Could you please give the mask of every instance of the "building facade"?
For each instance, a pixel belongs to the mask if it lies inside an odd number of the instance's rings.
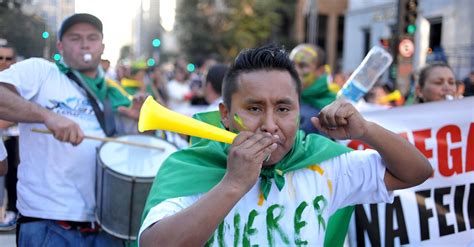
[[[132,41],[133,59],[140,59],[144,60],[152,58],[158,62],[159,58],[159,53],[164,30],[161,24],[160,11],[160,0],[141,0],[140,6],[134,19],[134,23],[132,29],[133,36],[132,37]],[[154,39],[159,39],[161,41],[152,43]],[[160,43],[160,46],[156,45]]]
[[[47,27],[47,31],[53,33],[57,33],[60,27],[63,20],[70,15],[74,14],[75,10],[75,0],[24,0],[22,6],[23,11],[27,13],[34,14],[40,16],[46,23]]]
[[[474,1],[468,0],[418,0],[418,20],[424,19],[428,30],[424,30],[421,26],[417,26],[415,37],[416,48],[413,56],[420,60],[414,66],[414,70],[423,65],[426,61],[439,60],[446,60],[452,67],[458,80],[467,76],[471,70],[474,70],[474,14]],[[343,72],[352,72],[360,63],[370,48],[376,45],[381,45],[381,39],[391,38],[397,25],[398,9],[398,0],[350,0],[345,20],[343,63]],[[426,47],[417,44],[427,43]]]
[[[295,36],[297,43],[311,43],[320,46],[326,53],[327,63],[336,70],[339,70],[341,66],[343,53],[343,42],[344,34],[345,14],[347,10],[348,0],[297,0],[296,11],[294,24]]]

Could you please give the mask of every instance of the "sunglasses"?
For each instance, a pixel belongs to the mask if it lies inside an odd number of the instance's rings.
[[[7,61],[12,61],[13,59],[13,57],[8,57],[0,56],[0,61],[4,60]]]

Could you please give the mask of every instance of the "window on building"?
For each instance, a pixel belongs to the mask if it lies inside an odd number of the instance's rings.
[[[324,14],[318,14],[317,16],[316,23],[317,25],[315,37],[316,37],[316,44],[324,50],[325,50],[326,44],[327,30],[328,20],[328,16]],[[306,32],[305,35],[305,39],[307,42],[311,41],[310,37],[311,33],[308,29],[310,25],[310,20],[309,16],[306,16],[305,21],[305,28]]]
[[[438,18],[434,18],[428,19],[428,20],[430,24],[429,47],[429,54],[427,58],[427,61],[440,61],[447,62],[447,55],[445,49],[445,48],[447,48],[442,46],[442,18],[440,17]]]
[[[369,51],[371,47],[371,33],[370,28],[364,28],[362,29],[363,35],[363,47],[364,51],[363,56],[365,56]]]
[[[337,45],[336,50],[337,48],[336,55],[336,66],[335,70],[338,70],[340,66],[340,60],[341,62],[343,57],[343,53],[344,33],[344,27],[345,17],[344,15],[340,15],[338,16],[337,25]]]
[[[428,19],[428,20],[430,24],[429,46],[432,50],[438,49],[441,47],[442,27],[442,18],[441,17],[437,18]]]
[[[318,24],[317,31],[317,45],[321,47],[324,51],[326,49],[326,45],[328,20],[328,16],[324,14],[318,14],[317,21],[317,26]]]

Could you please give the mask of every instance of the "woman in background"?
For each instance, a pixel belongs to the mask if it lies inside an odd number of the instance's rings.
[[[437,62],[427,65],[421,69],[418,78],[417,84],[415,89],[416,97],[416,102],[421,103],[436,101],[449,100],[455,99],[456,91],[456,82],[452,68],[446,63]]]

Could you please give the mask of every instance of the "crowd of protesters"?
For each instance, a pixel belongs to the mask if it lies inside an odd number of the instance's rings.
[[[208,59],[196,62],[197,69],[190,71],[187,66],[190,62],[181,57],[149,67],[144,60],[132,58],[122,59],[112,66],[110,61],[100,58],[104,48],[102,41],[102,22],[93,16],[79,13],[65,20],[60,29],[58,47],[63,58],[56,62],[37,59],[16,60],[21,51],[16,51],[13,44],[0,47],[0,72],[0,90],[0,138],[0,232],[14,229],[17,223],[22,226],[17,232],[20,245],[26,246],[37,241],[46,226],[38,223],[65,222],[60,228],[65,235],[65,228],[97,230],[92,226],[78,223],[94,221],[94,210],[93,187],[85,179],[94,179],[92,168],[95,159],[95,149],[98,144],[83,140],[86,133],[104,133],[109,137],[107,123],[95,118],[97,114],[92,103],[83,103],[95,97],[105,114],[109,102],[115,115],[113,131],[111,135],[136,133],[138,110],[145,95],[151,95],[156,101],[174,111],[189,116],[202,112],[218,110],[223,99],[221,94],[223,81],[230,65],[210,55]],[[379,81],[364,97],[365,109],[382,110],[406,105],[406,99],[413,97],[415,103],[428,103],[433,101],[454,100],[474,95],[474,71],[463,81],[457,79],[448,63],[429,63],[413,76],[411,95],[404,95],[393,87],[393,83]],[[311,119],[336,100],[336,94],[349,76],[341,72],[333,73],[326,63],[324,51],[315,45],[299,44],[288,54],[301,81],[301,114],[298,126],[308,133],[319,133]],[[75,175],[88,175],[77,185],[63,177],[68,173],[55,162],[69,163],[69,168],[84,161],[93,163],[87,168]],[[89,115],[80,116],[80,120],[64,116],[65,109],[60,107],[61,102],[72,98],[77,100],[75,107],[88,108]],[[182,149],[189,146],[189,137],[169,132],[158,130],[149,134],[165,139]],[[51,156],[44,159],[44,170],[39,172],[37,162],[31,158],[32,146],[40,143],[50,148],[46,153]],[[25,133],[33,127],[45,127],[52,132],[53,136]],[[98,246],[104,243],[115,245],[114,239],[98,234],[92,241]],[[47,179],[57,179],[65,184],[41,186]],[[82,150],[73,148],[84,141],[88,145],[86,158]],[[65,198],[65,204],[51,197],[52,191]],[[72,77],[76,77],[90,89],[77,87]],[[44,83],[49,80],[55,80],[57,88],[48,88]],[[39,179],[31,179],[31,172],[25,169],[33,169],[38,172]],[[86,49],[77,43],[77,38],[89,44]],[[18,144],[18,135],[23,136],[24,143]],[[34,154],[45,153],[36,146]],[[17,176],[17,168],[20,163],[22,168]],[[62,194],[68,187],[72,192]],[[61,94],[71,94],[67,99]],[[31,228],[32,221],[38,224]],[[44,203],[42,209],[37,203]],[[3,142],[7,148],[4,152]],[[17,201],[17,188],[19,196]]]

